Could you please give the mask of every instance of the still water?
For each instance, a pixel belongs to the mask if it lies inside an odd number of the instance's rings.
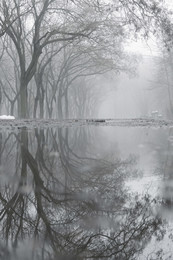
[[[1,130],[0,139],[0,259],[25,260],[53,260],[112,259],[116,260],[133,259],[145,260],[173,259],[172,241],[173,235],[173,128],[122,127],[98,126],[74,127],[58,128],[9,131]]]

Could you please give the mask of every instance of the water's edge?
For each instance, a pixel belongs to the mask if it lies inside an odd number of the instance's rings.
[[[7,128],[13,128],[11,129],[20,128],[27,128],[29,129],[41,127],[41,128],[54,127],[65,127],[76,126],[76,127],[80,126],[93,125],[106,126],[137,127],[173,127],[173,121],[171,120],[148,119],[141,118],[134,118],[130,119],[67,119],[63,120],[51,119],[12,119],[14,120],[2,119],[0,121],[0,129]]]

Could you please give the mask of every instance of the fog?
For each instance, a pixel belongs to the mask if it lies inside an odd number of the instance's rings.
[[[108,118],[130,118],[149,117],[154,110],[166,117],[164,104],[162,104],[162,99],[159,97],[160,93],[160,89],[164,92],[164,86],[160,86],[157,82],[158,72],[158,64],[156,63],[159,57],[153,56],[140,56],[140,60],[137,65],[136,71],[136,75],[132,75],[130,76],[125,74],[118,76],[117,83],[115,83],[114,90],[110,91],[106,96],[99,109],[99,117]]]

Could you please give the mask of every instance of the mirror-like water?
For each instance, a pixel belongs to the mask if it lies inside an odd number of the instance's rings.
[[[137,259],[141,260],[172,259],[173,254],[171,247],[173,236],[173,227],[171,218],[173,211],[173,128],[136,128],[99,126],[79,127],[24,130],[17,132],[0,131],[0,259],[29,259],[36,260],[43,259],[47,260],[64,259]]]

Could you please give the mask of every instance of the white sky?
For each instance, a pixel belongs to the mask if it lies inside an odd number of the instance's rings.
[[[170,7],[168,8],[173,9],[173,1],[171,0],[165,0],[165,7]]]
[[[136,54],[140,54],[146,56],[144,55],[155,56],[159,56],[160,52],[159,51],[158,46],[156,42],[156,39],[150,39],[150,41],[149,39],[147,43],[145,40],[140,40],[134,41],[129,44],[128,45],[126,48],[127,51],[134,52]]]

